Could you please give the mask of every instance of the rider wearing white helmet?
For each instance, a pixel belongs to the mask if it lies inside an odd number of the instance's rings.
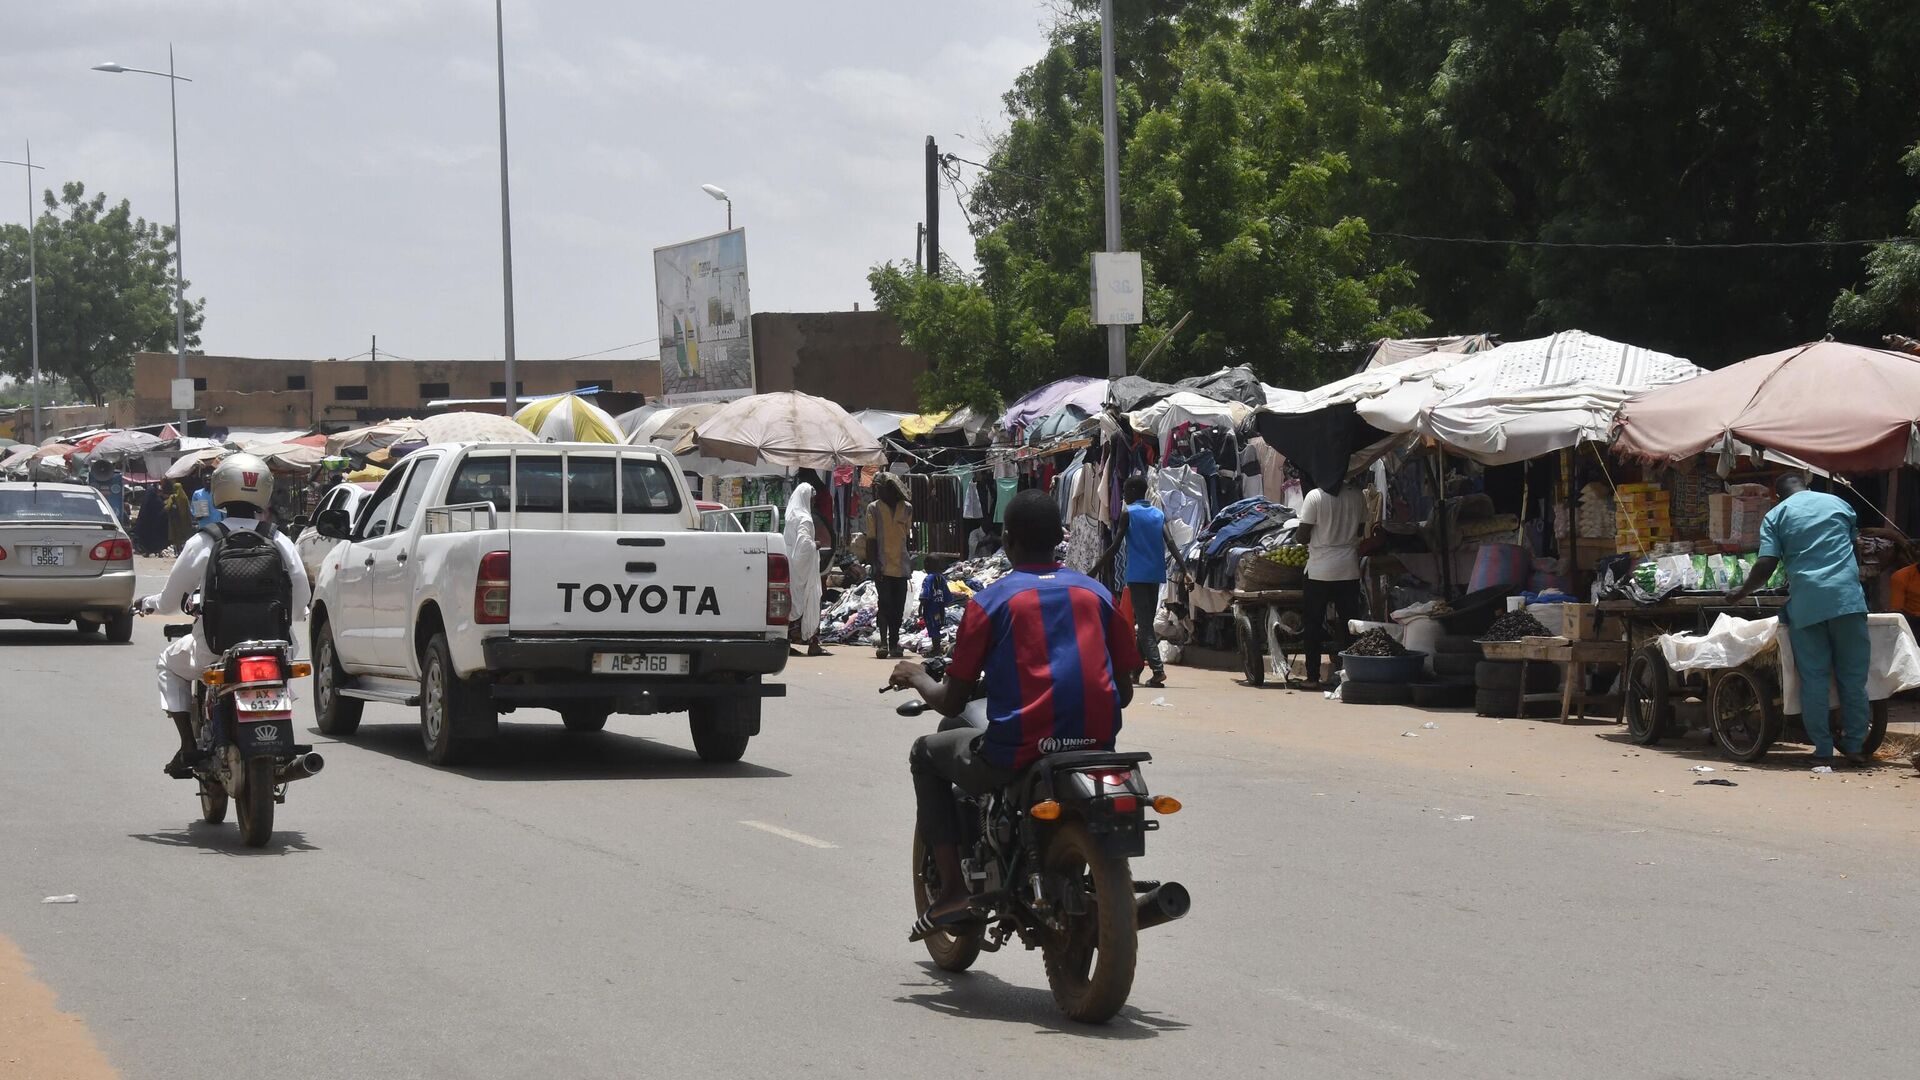
[[[266,462],[253,455],[238,453],[226,456],[214,470],[208,487],[212,502],[226,515],[225,521],[201,530],[185,542],[163,590],[138,602],[143,612],[179,613],[185,600],[205,586],[208,565],[222,536],[249,529],[270,537],[292,582],[289,618],[303,618],[310,599],[310,586],[302,562],[290,540],[269,522],[274,480]],[[192,688],[201,671],[221,655],[206,641],[205,628],[197,615],[193,634],[170,641],[156,664],[161,701],[180,738],[180,750],[166,768],[170,776],[191,776],[190,767],[200,756],[191,725]]]

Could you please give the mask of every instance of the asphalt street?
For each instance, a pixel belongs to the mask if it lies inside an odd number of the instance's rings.
[[[617,717],[602,735],[568,735],[550,713],[528,713],[480,763],[444,772],[424,765],[411,710],[371,705],[359,735],[325,750],[327,772],[293,786],[268,850],[243,850],[234,825],[198,826],[191,786],[161,776],[172,735],[156,704],[151,673],[161,628],[146,620],[129,646],[0,623],[0,928],[124,1077],[157,1080],[248,1074],[296,1078],[968,1075],[1236,1077],[1911,1077],[1919,875],[1911,855],[1787,832],[1777,840],[1674,814],[1654,828],[1636,814],[1503,796],[1497,776],[1405,768],[1382,756],[1247,736],[1291,699],[1228,686],[1246,713],[1231,725],[1141,703],[1129,714],[1126,744],[1154,752],[1150,783],[1188,804],[1153,837],[1135,875],[1184,881],[1196,903],[1187,921],[1144,933],[1132,1003],[1112,1025],[1090,1029],[1057,1018],[1038,955],[1009,947],[960,977],[937,973],[905,938],[909,922],[907,746],[923,722],[895,717],[877,688],[886,666],[851,649],[827,661],[795,660],[745,764],[710,768],[693,757],[682,717]]]

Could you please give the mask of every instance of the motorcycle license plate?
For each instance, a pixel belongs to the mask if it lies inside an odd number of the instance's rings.
[[[284,686],[252,689],[238,689],[234,696],[237,709],[243,713],[290,712],[292,708],[291,694]]]
[[[593,671],[597,674],[684,675],[689,673],[689,658],[687,654],[635,653],[595,653],[593,660]]]
[[[33,567],[63,567],[66,563],[66,548],[61,546],[37,546],[32,549],[31,560]]]

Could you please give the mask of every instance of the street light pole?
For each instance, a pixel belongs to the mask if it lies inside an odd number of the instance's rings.
[[[26,183],[29,247],[30,335],[32,398],[32,440],[37,446],[42,438],[40,371],[38,341],[37,302],[36,221],[33,194],[33,171],[44,167],[32,163],[30,140],[26,140],[25,161],[0,161],[0,163],[23,167]]]
[[[1106,247],[1107,252],[1120,252],[1122,247],[1119,189],[1119,137],[1117,115],[1113,12],[1113,0],[1102,0],[1101,46],[1105,223]],[[1123,323],[1108,324],[1108,356],[1109,378],[1116,379],[1126,376],[1126,331]]]
[[[502,0],[496,0],[496,50],[498,89],[500,175],[502,233],[505,382],[503,396],[506,416],[512,417],[518,410],[514,316],[506,100],[504,64],[504,33]]]
[[[93,70],[116,74],[125,73],[148,74],[168,79],[172,141],[172,160],[175,210],[176,310],[176,324],[177,380],[187,379],[187,347],[185,339],[186,306],[184,299],[184,271],[179,174],[177,107],[177,83],[194,81],[175,72],[173,47],[169,44],[169,68],[165,71],[135,68],[111,62],[95,65]],[[178,411],[183,436],[191,413],[190,408]]]
[[[716,201],[723,201],[726,205],[727,232],[731,232],[733,228],[732,221],[732,206],[729,193],[714,184],[704,184],[701,189]]]

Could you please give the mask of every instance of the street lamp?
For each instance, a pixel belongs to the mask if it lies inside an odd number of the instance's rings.
[[[42,437],[37,310],[37,275],[34,202],[33,195],[33,171],[44,167],[32,163],[30,140],[27,140],[25,161],[0,160],[0,164],[19,166],[25,169],[28,219],[31,346],[32,414],[32,442],[38,446]]]
[[[180,205],[177,108],[177,83],[192,79],[174,73],[173,48],[169,44],[169,68],[165,71],[129,67],[111,62],[95,65],[93,70],[116,74],[125,73],[147,74],[168,79],[172,134],[175,217],[176,277],[176,320],[177,380],[187,379],[187,349],[185,339],[186,306],[184,299],[184,271]],[[192,410],[183,408],[178,415],[183,436]]]
[[[712,184],[704,184],[701,189],[715,200],[725,202],[727,210],[727,229],[730,233],[733,229],[732,222],[732,208],[730,196],[724,189]]]
[[[504,414],[511,419],[518,411],[513,293],[506,100],[504,65],[504,25],[501,0],[496,0],[496,52],[497,68],[503,271],[504,355],[505,376],[503,390]]]

